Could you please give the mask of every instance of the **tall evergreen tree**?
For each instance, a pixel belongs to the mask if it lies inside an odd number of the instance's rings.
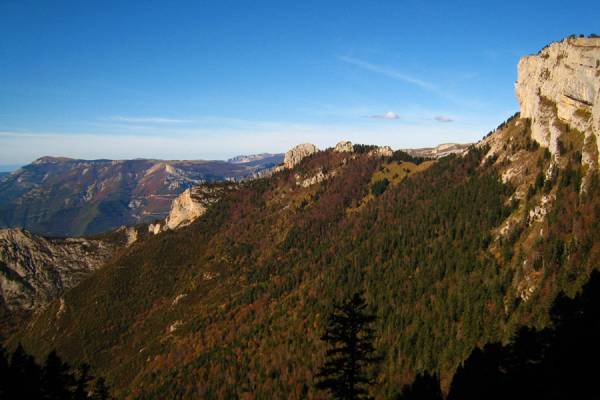
[[[43,366],[38,365],[34,358],[19,344],[11,356],[0,343],[0,399],[39,399],[50,400],[54,399],[67,400],[111,400],[109,390],[103,378],[94,378],[90,373],[90,365],[83,364],[76,368],[72,368],[57,355],[55,351],[49,353]],[[95,380],[94,384],[90,391],[90,383]]]
[[[111,398],[108,387],[106,384],[104,379],[100,377],[96,380],[93,388],[92,393],[91,399],[94,400],[110,400]]]
[[[90,366],[84,363],[80,365],[77,369],[77,373],[76,384],[74,393],[73,398],[76,400],[84,400],[88,399],[88,389],[89,383],[93,380],[93,376],[90,375]]]
[[[39,398],[41,394],[40,388],[41,384],[41,368],[36,363],[34,358],[25,351],[20,343],[11,356],[10,370],[3,384],[6,388],[7,399],[16,398]]]
[[[368,387],[373,381],[368,372],[368,366],[380,360],[375,355],[374,342],[375,334],[371,326],[377,317],[367,312],[367,305],[361,293],[357,293],[340,305],[335,305],[334,309],[329,318],[324,334],[321,339],[327,342],[329,347],[326,352],[325,361],[316,376],[318,381],[316,385],[318,389],[329,391],[335,399],[351,400],[358,399],[369,399],[368,392]]]
[[[45,399],[54,399],[59,400],[71,398],[72,390],[75,385],[75,378],[71,372],[71,368],[66,362],[62,361],[55,351],[53,351],[48,354],[43,370],[42,379],[42,391],[43,389]]]

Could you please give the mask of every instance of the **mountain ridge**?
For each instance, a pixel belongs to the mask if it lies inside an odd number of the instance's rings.
[[[600,182],[597,165],[583,164],[584,154],[595,155],[594,148],[586,147],[585,135],[557,114],[556,107],[545,108],[557,126],[555,154],[532,130],[538,120],[517,113],[464,153],[449,155],[427,163],[403,152],[377,156],[376,147],[344,143],[323,152],[307,145],[290,154],[287,165],[265,178],[240,182],[189,225],[139,240],[63,296],[63,302],[55,300],[10,339],[10,343],[22,342],[29,350],[42,355],[54,346],[71,362],[90,362],[112,382],[118,395],[127,398],[322,398],[312,385],[315,367],[323,361],[322,327],[333,303],[361,290],[376,315],[377,348],[384,350],[372,394],[376,399],[391,398],[420,371],[438,372],[446,390],[456,369],[478,345],[508,340],[519,326],[545,327],[550,323],[549,306],[560,291],[575,295],[598,264],[600,249],[596,228],[600,222]]]
[[[95,234],[122,226],[149,222],[166,216],[173,200],[186,189],[199,183],[226,180],[241,180],[251,178],[279,163],[282,157],[275,156],[263,162],[259,160],[244,164],[234,164],[223,161],[172,161],[141,159],[131,160],[82,160],[59,157],[43,157],[3,178],[0,182],[0,227],[20,227],[47,235],[72,236]]]

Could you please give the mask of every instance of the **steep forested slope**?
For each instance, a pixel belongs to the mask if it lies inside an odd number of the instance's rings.
[[[369,146],[348,146],[323,152],[297,152],[294,163],[269,178],[239,184],[192,224],[178,231],[162,232],[134,245],[37,316],[11,340],[40,355],[55,347],[61,355],[74,362],[88,361],[113,384],[119,396],[131,398],[242,398],[277,399],[324,398],[313,388],[313,374],[322,362],[324,347],[319,339],[333,302],[361,289],[376,316],[377,347],[384,358],[374,372],[378,379],[372,394],[376,399],[393,398],[419,371],[438,372],[446,390],[454,373],[475,347],[508,339],[524,324],[540,329],[550,324],[549,309],[560,290],[572,296],[585,282],[600,259],[600,242],[596,236],[600,217],[600,191],[598,174],[597,81],[600,58],[600,42],[584,39],[567,39],[525,59],[517,87],[521,106],[532,118],[511,117],[465,154],[424,162],[401,152],[384,154]],[[574,74],[550,73],[551,66]],[[567,101],[580,91],[580,102]]]
[[[574,247],[564,242],[567,237],[585,244],[592,233],[594,221],[600,218],[596,188],[579,195],[572,169],[560,168],[554,181],[536,189],[534,178],[550,164],[543,150],[530,141],[527,121],[515,119],[493,135],[498,140],[510,136],[513,144],[498,157],[485,146],[472,149],[465,157],[449,156],[388,186],[380,196],[369,196],[374,178],[398,161],[354,153],[320,152],[306,159],[297,168],[239,186],[192,225],[179,231],[163,233],[140,243],[66,295],[61,313],[57,303],[36,318],[17,338],[39,355],[55,346],[67,359],[90,362],[114,384],[119,394],[142,398],[179,397],[230,398],[235,397],[284,398],[319,397],[312,387],[312,374],[322,358],[323,347],[319,340],[325,316],[335,300],[362,288],[377,314],[378,347],[383,353],[375,396],[388,399],[419,370],[439,371],[445,383],[475,346],[508,337],[519,323],[546,323],[547,308],[559,288],[577,287],[583,282],[597,251],[595,243]],[[544,191],[556,193],[557,204],[543,221],[522,222]],[[531,170],[515,184],[500,179],[516,155],[529,161]],[[536,285],[527,298],[521,293],[523,258],[535,258]],[[321,182],[305,187],[300,183],[320,173],[327,177]],[[520,200],[514,193],[531,184],[531,193]],[[535,240],[523,255],[519,253],[525,240]],[[406,171],[419,170],[405,162]]]

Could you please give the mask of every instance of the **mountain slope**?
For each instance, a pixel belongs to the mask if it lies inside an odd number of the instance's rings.
[[[134,245],[99,271],[65,294],[64,303],[54,302],[11,339],[40,355],[54,347],[69,360],[90,362],[111,381],[120,396],[134,398],[323,398],[312,386],[312,375],[322,360],[324,347],[319,339],[325,319],[334,301],[361,289],[376,313],[377,348],[383,353],[373,397],[392,398],[418,371],[438,371],[446,388],[455,370],[476,346],[509,338],[520,325],[547,326],[549,306],[561,289],[573,294],[585,281],[600,259],[597,227],[600,222],[600,190],[597,165],[582,163],[585,157],[597,155],[584,139],[591,134],[579,131],[566,119],[557,118],[556,147],[549,148],[532,133],[536,118],[526,119],[517,114],[463,155],[451,155],[426,164],[400,151],[382,158],[365,146],[353,146],[352,151],[311,151],[271,177],[243,183],[210,206],[202,216],[185,228],[160,233]],[[389,175],[388,185],[375,185]],[[576,45],[566,47],[572,52],[580,51]]]
[[[299,398],[309,382],[313,367],[321,360],[320,325],[332,301],[345,294],[364,287],[370,303],[378,306],[380,347],[386,349],[380,396],[386,397],[398,389],[411,370],[434,369],[449,375],[479,341],[497,340],[510,331],[512,312],[503,313],[505,302],[517,294],[511,286],[513,272],[487,251],[491,233],[513,209],[505,204],[511,193],[491,166],[479,167],[484,153],[473,150],[465,159],[450,156],[370,201],[359,214],[345,212],[368,194],[368,183],[383,161],[362,156],[355,159],[328,152],[301,163],[299,172],[286,172],[267,180],[252,182],[219,203],[188,228],[159,235],[139,245],[133,245],[130,251],[65,296],[66,311],[57,319],[58,303],[36,318],[23,339],[27,345],[42,352],[51,344],[73,359],[93,361],[123,391],[142,396],[229,397],[248,391],[261,398],[274,391],[276,398]],[[331,180],[306,189],[296,184],[296,175],[311,175],[323,168],[339,171]],[[192,383],[187,380],[203,371],[205,375]],[[274,371],[287,371],[283,377]]]
[[[106,263],[118,249],[138,238],[134,227],[113,232],[100,237],[88,238],[72,238],[60,239],[43,237],[20,229],[0,229],[0,338],[18,326],[18,322],[32,313],[40,311],[47,303],[57,298],[66,290],[75,286],[82,280]]]
[[[282,156],[274,155],[268,158],[237,164],[220,161],[188,161],[130,160],[115,161],[109,160],[96,160],[92,161],[63,158],[43,157],[0,180],[0,227],[19,227],[47,235],[64,236],[90,235],[114,229],[120,226],[148,222],[165,217],[173,200],[187,188],[202,182],[247,179],[282,162]]]

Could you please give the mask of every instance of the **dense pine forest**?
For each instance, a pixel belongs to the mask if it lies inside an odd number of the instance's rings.
[[[0,346],[0,399],[34,399],[89,400],[107,400],[111,399],[110,391],[103,378],[95,378],[90,372],[90,365],[82,364],[74,368],[64,361],[53,351],[48,354],[42,365],[38,364],[32,355],[28,354],[20,344],[10,354],[4,347]]]
[[[462,156],[454,155],[432,162],[396,152],[393,157],[373,157],[367,150],[341,154],[330,150],[310,156],[292,170],[282,171],[269,178],[242,183],[190,227],[148,238],[134,245],[92,277],[64,295],[63,301],[51,305],[13,338],[38,356],[55,348],[71,362],[90,362],[107,380],[120,398],[327,398],[315,385],[318,367],[323,364],[326,345],[320,340],[334,304],[357,292],[363,292],[370,312],[374,314],[375,347],[382,358],[369,372],[375,378],[370,393],[375,398],[395,398],[419,374],[439,376],[443,393],[448,393],[454,375],[475,348],[509,340],[522,325],[542,329],[551,324],[550,305],[561,290],[573,296],[595,268],[599,247],[594,238],[600,215],[597,175],[581,168],[577,132],[565,136],[562,161],[549,176],[545,174],[552,162],[546,151],[530,140],[527,121],[514,117],[500,127],[493,136],[505,140],[500,158],[483,143]],[[517,186],[501,178],[513,158],[518,156],[527,169]],[[557,198],[545,219],[533,220],[528,216],[546,194]],[[329,178],[317,184],[304,186],[297,183],[320,172]],[[586,191],[580,185],[586,172]]]

